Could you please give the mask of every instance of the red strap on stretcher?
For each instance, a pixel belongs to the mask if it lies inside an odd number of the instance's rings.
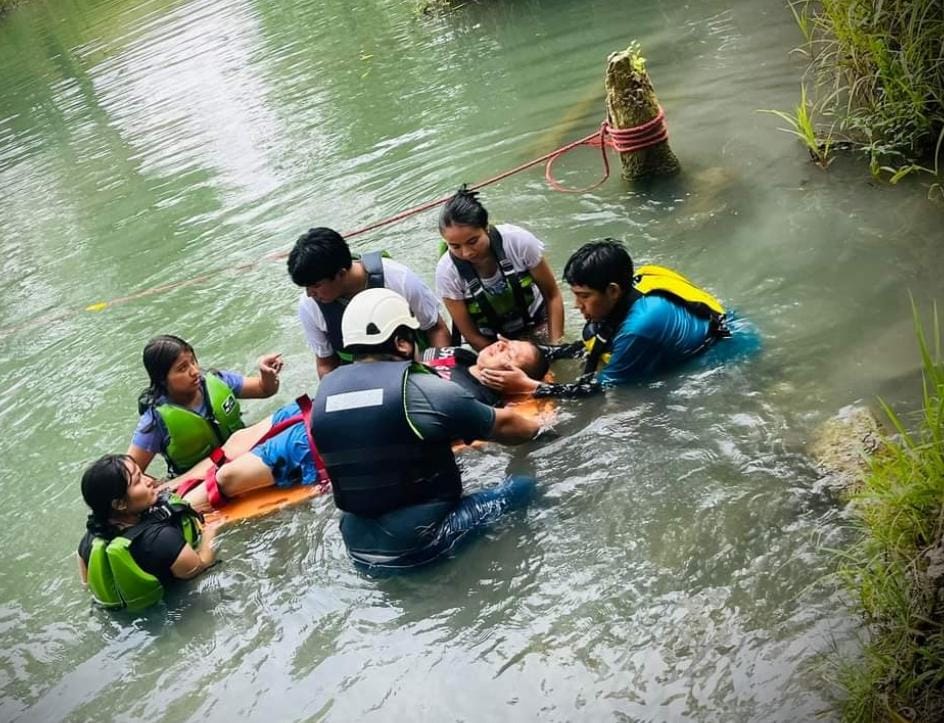
[[[326,485],[330,483],[324,463],[315,445],[311,430],[312,401],[306,394],[296,398],[300,413],[287,418],[274,425],[254,443],[251,449],[254,449],[296,423],[303,423],[315,466],[319,484]],[[227,461],[222,448],[216,448],[209,454],[213,465],[205,474],[203,478],[193,478],[186,480],[179,485],[176,491],[182,497],[203,482],[206,486],[208,501],[215,510],[227,504],[228,499],[219,487],[216,475],[219,467]]]

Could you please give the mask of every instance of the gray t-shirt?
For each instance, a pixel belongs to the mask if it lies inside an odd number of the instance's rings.
[[[466,442],[486,439],[490,436],[495,420],[495,410],[476,400],[459,386],[432,374],[410,372],[406,389],[407,415],[424,440],[462,440]]]

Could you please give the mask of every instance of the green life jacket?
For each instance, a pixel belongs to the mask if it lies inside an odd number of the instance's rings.
[[[638,269],[633,279],[634,294],[643,296],[651,294],[661,295],[681,304],[695,315],[709,320],[709,333],[706,344],[731,335],[725,324],[725,308],[714,296],[694,284],[681,274],[669,268],[656,265],[646,265]],[[583,374],[593,373],[599,366],[606,366],[610,361],[613,339],[624,318],[624,314],[613,323],[597,323],[589,322],[584,326],[583,339],[587,354]]]
[[[87,580],[89,588],[96,602],[105,608],[116,609],[126,608],[133,611],[141,610],[159,602],[164,595],[164,588],[158,578],[144,571],[133,558],[130,547],[135,538],[151,526],[176,519],[188,544],[194,547],[199,543],[202,517],[177,495],[171,495],[169,499],[149,510],[142,521],[110,540],[97,536],[93,538],[87,568]]]
[[[506,283],[503,291],[497,294],[487,290],[472,264],[453,255],[449,255],[457,271],[467,286],[470,296],[464,300],[471,317],[482,335],[496,339],[498,334],[514,339],[536,324],[529,311],[534,301],[534,279],[529,271],[517,272],[505,254],[501,235],[495,227],[489,226],[488,231],[491,252]]]
[[[211,372],[203,380],[203,394],[212,417],[205,417],[188,408],[167,401],[154,407],[154,411],[160,418],[168,432],[169,440],[166,449],[161,451],[173,476],[182,473],[206,457],[215,449],[223,444],[233,432],[244,427],[239,403],[229,386],[218,376]]]

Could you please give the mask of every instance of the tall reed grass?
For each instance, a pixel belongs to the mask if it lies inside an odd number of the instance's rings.
[[[859,600],[870,636],[861,665],[842,667],[838,680],[847,692],[841,713],[845,721],[944,721],[944,366],[941,359],[941,328],[935,306],[931,341],[926,335],[916,310],[914,317],[924,376],[923,413],[916,424],[906,424],[890,407],[882,405],[896,433],[872,458],[862,484],[850,494],[854,523],[860,533],[858,541],[844,554],[839,573]]]
[[[819,126],[830,128],[823,135],[834,147],[853,147],[867,154],[873,175],[886,175],[894,182],[914,171],[941,173],[944,138],[944,0],[794,0],[790,5],[806,43],[800,50],[810,58],[804,81],[809,87],[813,116]],[[822,137],[816,146],[824,147]]]

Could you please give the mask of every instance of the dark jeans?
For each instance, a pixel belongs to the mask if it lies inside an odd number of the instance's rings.
[[[450,553],[475,533],[494,523],[506,512],[526,506],[532,498],[535,488],[535,480],[529,476],[511,475],[497,486],[462,497],[458,502],[437,501],[399,509],[376,518],[368,518],[344,512],[340,523],[341,531],[348,552],[357,566],[367,572],[393,571],[412,568],[427,564]]]

